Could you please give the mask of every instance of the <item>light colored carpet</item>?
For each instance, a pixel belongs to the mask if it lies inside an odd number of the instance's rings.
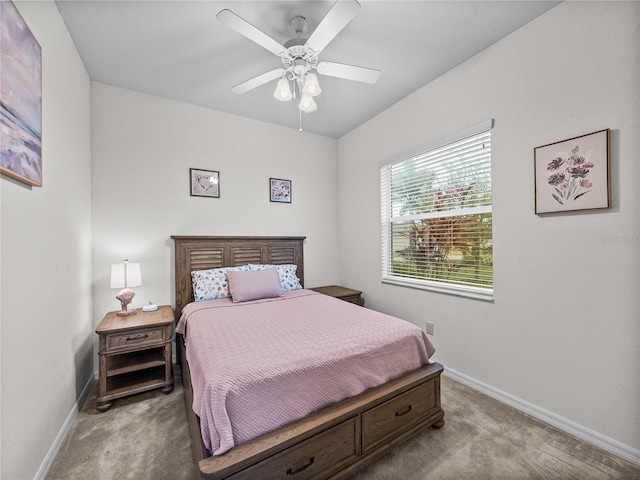
[[[442,377],[442,403],[447,424],[440,430],[428,428],[354,476],[351,480],[553,480],[640,479],[640,467],[634,465],[599,449],[450,379]],[[77,417],[47,476],[47,480],[195,480],[198,476],[191,449],[182,387],[178,378],[173,392],[166,396],[158,390],[116,401],[109,411],[100,414],[95,408],[98,389],[95,385]]]
[[[197,466],[193,457],[186,416],[185,404],[180,377],[176,377],[174,390],[165,396],[159,389],[114,401],[112,407],[103,414],[96,409],[98,386],[96,381],[75,420],[46,477],[47,480],[183,480],[190,480],[198,478]]]

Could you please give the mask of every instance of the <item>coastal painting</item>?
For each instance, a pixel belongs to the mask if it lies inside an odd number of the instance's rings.
[[[26,24],[24,20],[11,1],[0,1],[0,51],[2,66],[0,73],[0,173],[31,186],[42,187],[42,56],[41,47]]]

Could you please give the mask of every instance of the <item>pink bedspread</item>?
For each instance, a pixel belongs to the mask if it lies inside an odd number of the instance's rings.
[[[190,368],[194,394],[193,409],[200,418],[203,442],[212,454],[219,455],[235,446],[345,398],[353,396],[428,363],[435,349],[421,329],[406,321],[308,290],[285,292],[283,297],[234,304],[229,298],[188,304],[184,309],[176,330],[184,334],[186,328],[186,355]]]

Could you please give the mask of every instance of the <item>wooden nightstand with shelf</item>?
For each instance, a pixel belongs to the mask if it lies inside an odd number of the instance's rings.
[[[99,391],[96,408],[101,411],[106,411],[112,406],[112,400],[158,388],[168,395],[174,388],[172,359],[172,342],[174,318],[173,309],[169,306],[160,306],[155,312],[144,312],[139,308],[137,314],[128,316],[118,316],[116,311],[108,313],[97,327],[96,332],[99,336]]]
[[[340,286],[333,285],[329,286],[325,286],[312,288],[309,289],[311,290],[343,300],[360,306],[364,306],[364,302],[362,298],[362,293],[363,292]]]

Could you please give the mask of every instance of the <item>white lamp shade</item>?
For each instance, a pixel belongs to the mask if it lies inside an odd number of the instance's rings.
[[[288,80],[286,78],[282,78],[278,81],[276,89],[274,93],[274,97],[278,100],[283,101],[287,101],[292,98],[292,94]]]
[[[142,285],[140,263],[132,263],[124,262],[126,263],[112,264],[111,271],[110,288],[128,288]]]
[[[303,95],[308,95],[313,97],[318,95],[322,92],[318,82],[317,76],[313,73],[309,73],[306,77],[303,89],[302,91]]]
[[[300,110],[308,113],[313,112],[317,110],[317,106],[312,97],[308,95],[302,95],[299,107]]]

